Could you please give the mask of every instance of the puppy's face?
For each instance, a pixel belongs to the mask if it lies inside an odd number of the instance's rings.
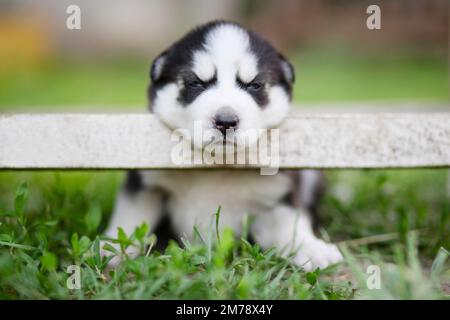
[[[267,41],[238,25],[224,22],[214,22],[202,26],[190,32],[155,59],[152,66],[151,75],[152,83],[149,90],[152,110],[164,122],[173,129],[181,128],[186,129],[194,136],[194,127],[200,125],[204,132],[213,129],[224,138],[219,144],[246,141],[247,145],[255,143],[258,137],[254,135],[248,135],[249,129],[256,130],[272,127],[281,122],[288,113],[294,78],[293,68]],[[210,143],[211,137],[205,137],[199,140],[194,139],[194,146],[201,148]]]

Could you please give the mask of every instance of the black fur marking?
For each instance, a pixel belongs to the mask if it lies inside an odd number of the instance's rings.
[[[154,233],[157,238],[155,249],[163,252],[166,248],[170,240],[177,242],[180,246],[182,245],[181,241],[174,228],[170,216],[168,206],[168,202],[170,197],[170,193],[166,190],[162,188],[158,187],[153,187],[152,190],[158,192],[162,195],[162,206],[161,210],[162,218],[155,227]]]
[[[261,107],[263,107],[268,104],[269,101],[267,91],[265,87],[265,80],[261,75],[257,75],[250,83],[245,83],[238,78],[236,80],[240,88],[244,90],[249,94],[250,94],[257,104]]]
[[[169,215],[164,213],[162,218],[159,222],[154,232],[157,238],[157,243],[156,241],[155,249],[161,252],[165,250],[170,240],[177,242],[180,246],[182,244],[174,229]]]
[[[200,94],[211,87],[217,83],[217,79],[216,75],[210,80],[205,82],[198,78],[193,72],[189,71],[182,74],[183,87],[177,100],[184,106],[189,104],[195,100]]]
[[[295,78],[294,74],[294,70],[291,64],[266,40],[257,34],[251,31],[248,31],[250,39],[250,45],[252,51],[258,59],[258,68],[259,74],[258,76],[271,86],[276,85],[281,85],[284,90],[285,90],[291,99],[292,95],[292,86]],[[287,67],[289,71],[287,74],[285,71],[283,65]]]
[[[128,171],[124,187],[125,191],[130,194],[134,194],[139,191],[143,189],[143,186],[142,179],[138,171],[134,170],[129,170],[131,171]]]

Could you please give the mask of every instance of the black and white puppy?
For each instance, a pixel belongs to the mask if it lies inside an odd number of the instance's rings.
[[[239,235],[244,215],[249,214],[254,217],[250,229],[253,239],[264,248],[275,247],[287,255],[295,249],[294,262],[308,270],[318,267],[324,268],[343,259],[336,246],[317,238],[313,231],[311,214],[315,209],[322,184],[321,172],[312,170],[283,171],[273,176],[263,176],[256,170],[193,170],[179,171],[162,170],[158,171],[130,171],[127,180],[117,199],[115,210],[105,235],[115,237],[118,227],[122,227],[127,233],[132,233],[135,227],[145,222],[154,230],[165,214],[169,216],[173,229],[178,236],[191,237],[194,225],[201,229],[209,226],[212,214],[222,205],[220,227],[230,227]],[[195,121],[200,121],[205,129],[215,127],[225,134],[225,129],[232,130],[237,138],[247,129],[265,129],[275,127],[286,117],[290,108],[294,71],[290,63],[263,38],[237,24],[221,21],[216,21],[201,26],[190,32],[156,58],[151,69],[151,84],[149,91],[152,112],[157,116],[171,129],[183,128],[193,133]],[[202,148],[205,141],[197,142],[197,147]]]

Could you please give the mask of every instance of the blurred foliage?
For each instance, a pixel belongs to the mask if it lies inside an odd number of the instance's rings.
[[[325,48],[321,50],[309,51],[291,55],[291,59],[296,68],[297,78],[294,89],[294,99],[296,103],[309,102],[334,101],[449,101],[448,87],[447,62],[444,56],[418,56],[404,55],[388,56],[364,55]],[[149,83],[149,72],[151,61],[144,61],[130,57],[117,60],[106,59],[102,61],[53,61],[38,65],[10,68],[0,74],[0,110],[17,111],[33,108],[30,110],[59,110],[64,111],[65,107],[73,111],[81,110],[85,112],[120,108],[124,110],[129,107],[145,110],[147,105],[146,90]]]
[[[294,97],[297,102],[332,101],[435,101],[449,102],[449,92],[448,63],[445,57],[429,55],[387,55],[383,56],[371,55],[364,55],[325,48],[316,52],[306,52],[293,57],[298,79],[295,86]]]

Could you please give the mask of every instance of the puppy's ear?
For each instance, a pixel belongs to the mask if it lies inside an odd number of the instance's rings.
[[[281,54],[279,54],[280,61],[281,65],[281,69],[283,74],[284,79],[291,85],[295,82],[295,72],[293,67],[291,63]]]
[[[159,80],[163,72],[164,66],[166,62],[167,58],[168,50],[166,50],[156,57],[152,64],[151,68],[150,75],[152,82]]]

